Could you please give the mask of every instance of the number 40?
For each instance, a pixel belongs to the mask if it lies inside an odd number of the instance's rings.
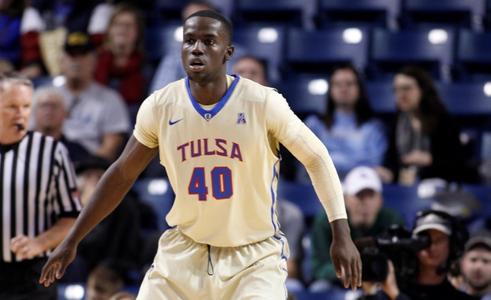
[[[230,198],[233,194],[232,178],[231,171],[228,167],[214,167],[211,171],[212,194],[215,199],[226,199]],[[196,167],[193,171],[189,184],[188,189],[189,194],[198,195],[198,199],[201,201],[206,201],[208,194],[208,187],[206,184],[205,168],[201,167]]]

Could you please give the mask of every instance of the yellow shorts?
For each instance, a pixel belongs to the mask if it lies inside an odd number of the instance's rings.
[[[168,230],[161,236],[157,253],[152,266],[147,272],[140,288],[137,300],[228,300],[257,300],[262,299],[266,300],[287,299],[287,294],[285,283],[287,272],[287,266],[286,261],[289,254],[289,250],[286,238],[282,235],[272,237],[260,242],[238,247],[215,247],[195,242],[175,228]]]

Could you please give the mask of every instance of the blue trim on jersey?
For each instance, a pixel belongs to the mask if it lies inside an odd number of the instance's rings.
[[[276,196],[273,187],[274,180],[279,178],[278,173],[276,170],[276,166],[280,161],[279,159],[274,163],[273,168],[273,177],[271,183],[271,188],[270,186],[272,200],[271,213],[271,220],[273,225],[274,231],[275,234],[279,228],[274,221],[275,209]]]
[[[232,83],[224,95],[211,110],[207,110],[202,107],[197,100],[193,97],[190,86],[189,78],[185,78],[186,89],[190,100],[192,104],[195,109],[201,116],[207,120],[209,120],[212,118],[222,109],[229,99],[239,81],[240,77],[237,75],[231,75],[235,77]]]
[[[286,237],[280,231],[280,236],[278,236],[274,235],[273,238],[274,238],[279,241],[280,241],[282,245],[280,257],[283,259],[288,260],[288,259],[284,253],[285,245],[285,241]]]

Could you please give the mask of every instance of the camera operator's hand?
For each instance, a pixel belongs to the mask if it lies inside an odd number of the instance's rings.
[[[383,283],[382,288],[385,293],[391,300],[395,300],[399,295],[400,293],[397,282],[395,274],[395,270],[392,261],[388,260],[388,273],[387,277]]]
[[[334,265],[337,277],[342,281],[344,287],[347,288],[350,286],[354,289],[361,287],[362,275],[362,265],[360,255],[351,238],[348,224],[346,219],[339,219],[330,223],[333,235],[333,238],[330,251],[332,260]]]

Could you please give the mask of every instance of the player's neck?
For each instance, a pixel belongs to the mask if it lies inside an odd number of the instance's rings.
[[[224,76],[220,76],[214,80],[206,82],[197,82],[190,79],[190,84],[191,92],[196,101],[204,105],[210,105],[218,102],[223,96],[227,90],[227,79],[225,74],[222,75]]]

